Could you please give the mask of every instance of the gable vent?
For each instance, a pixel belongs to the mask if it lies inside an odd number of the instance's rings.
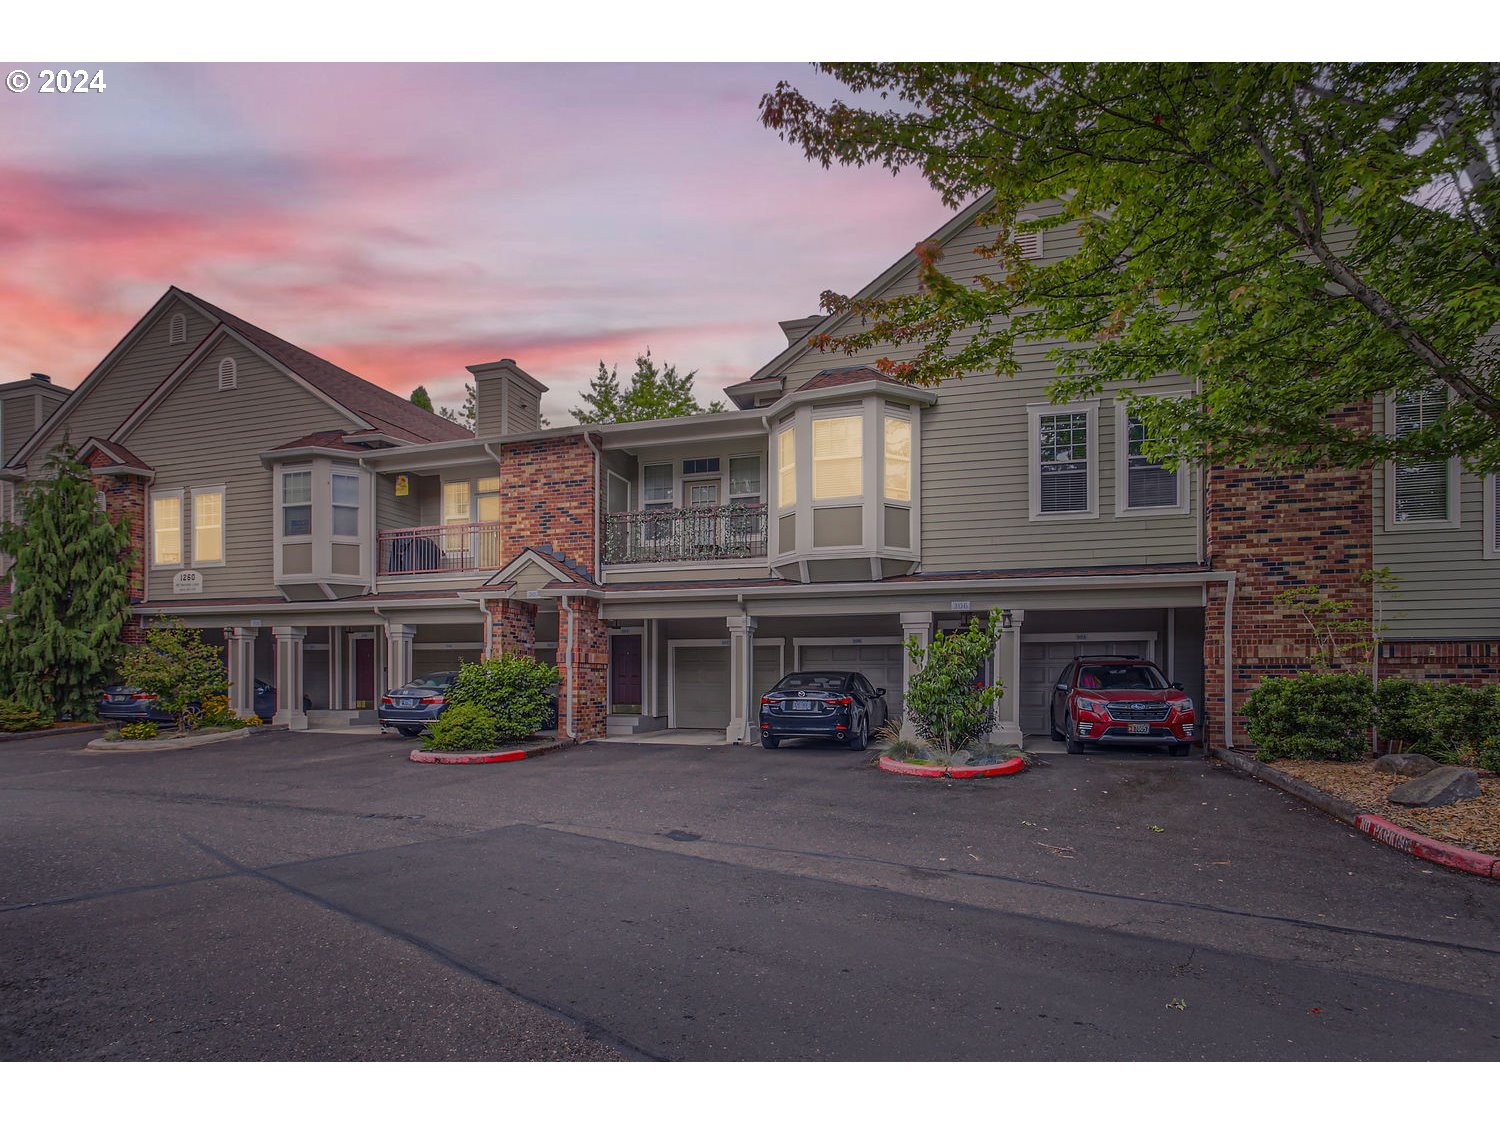
[[[186,342],[186,318],[182,313],[172,314],[169,323],[169,344],[180,344]]]
[[[1042,231],[1035,231],[1019,232],[1014,235],[1014,240],[1022,257],[1034,259],[1042,257]]]
[[[218,369],[218,386],[219,390],[234,389],[237,385],[237,364],[233,358],[226,357],[220,361]]]

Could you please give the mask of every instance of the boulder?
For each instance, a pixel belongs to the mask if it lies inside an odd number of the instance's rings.
[[[1412,777],[1423,776],[1438,767],[1438,763],[1427,755],[1418,753],[1403,753],[1401,754],[1390,754],[1377,758],[1373,766],[1376,771]]]
[[[1433,807],[1449,805],[1461,800],[1480,797],[1481,791],[1476,771],[1454,766],[1440,766],[1421,776],[1400,784],[1389,793],[1388,798],[1391,803],[1415,807]]]

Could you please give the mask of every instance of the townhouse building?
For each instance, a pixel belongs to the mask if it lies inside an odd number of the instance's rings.
[[[988,672],[1006,684],[992,740],[1005,745],[1048,734],[1048,702],[1066,661],[1084,652],[1150,656],[1201,702],[1201,735],[1214,744],[1244,743],[1234,705],[1262,676],[1307,666],[1301,622],[1273,598],[1283,588],[1312,582],[1376,614],[1362,571],[1389,565],[1402,582],[1381,600],[1383,668],[1428,678],[1493,679],[1500,669],[1500,547],[1494,478],[1472,478],[1455,462],[1291,474],[1212,465],[1171,472],[1143,454],[1144,431],[1119,397],[1053,404],[1045,345],[1026,349],[1016,378],[978,374],[921,389],[887,378],[864,356],[836,360],[809,340],[843,328],[839,315],[784,321],[785,349],[728,392],[736,409],[722,414],[583,428],[541,426],[542,385],[509,359],[473,365],[478,419],[471,433],[192,295],[171,288],[71,394],[38,378],[0,385],[5,493],[40,472],[47,451],[66,439],[80,448],[111,511],[130,520],[140,549],[131,589],[136,626],[169,616],[207,631],[226,646],[233,705],[248,713],[255,678],[277,684],[279,721],[292,726],[360,721],[385,687],[489,653],[513,650],[559,665],[559,727],[577,738],[685,727],[721,730],[728,741],[755,741],[758,695],[792,669],[836,666],[865,673],[898,715],[910,671],[902,645],[1000,607],[1007,623]],[[935,232],[945,270],[962,279],[990,268],[976,203]],[[1354,424],[1408,428],[1429,421],[1441,399],[1420,396],[1352,410]],[[908,253],[863,289],[861,296],[894,295],[917,285],[917,259]],[[1045,262],[1073,252],[1078,239],[1066,228],[1028,237],[1022,251]],[[1185,389],[1165,375],[1149,392]]]

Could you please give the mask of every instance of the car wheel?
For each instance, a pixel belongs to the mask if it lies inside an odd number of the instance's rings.
[[[419,736],[422,732],[422,728],[418,726],[413,726],[409,725],[398,728],[400,733],[403,737],[410,738]]]
[[[1066,746],[1066,752],[1069,754],[1080,754],[1084,753],[1084,744],[1074,736],[1071,718],[1067,720],[1067,732],[1065,740]]]
[[[780,744],[780,739],[773,736],[763,734],[760,739],[761,745],[764,749],[773,750],[778,748]]]
[[[851,751],[863,751],[867,748],[869,737],[867,728],[862,727],[856,732],[852,733],[847,743],[848,747]]]

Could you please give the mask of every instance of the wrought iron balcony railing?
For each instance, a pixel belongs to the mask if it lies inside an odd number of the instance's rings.
[[[712,560],[765,557],[767,549],[767,513],[763,504],[746,505],[711,505],[612,513],[605,515],[605,564]]]
[[[486,568],[499,569],[500,523],[492,522],[461,523],[385,530],[377,534],[379,575],[408,575],[454,572]]]

